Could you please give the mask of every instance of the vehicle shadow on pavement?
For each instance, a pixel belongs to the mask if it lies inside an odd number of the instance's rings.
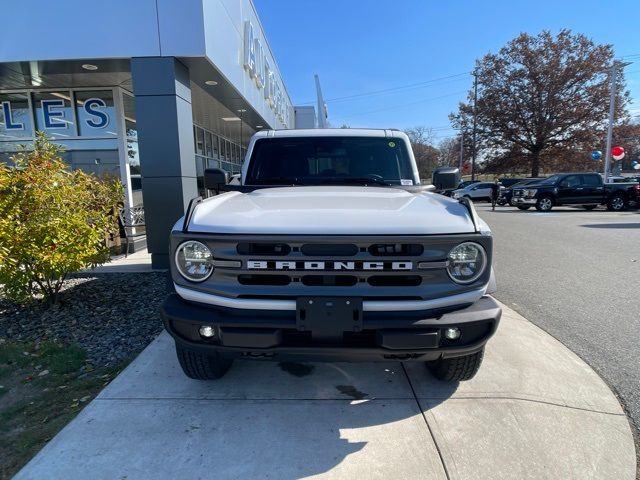
[[[74,453],[89,460],[85,468],[106,473],[106,477],[150,478],[149,471],[137,471],[138,465],[153,465],[153,470],[168,477],[179,476],[194,478],[215,471],[217,478],[263,478],[294,479],[327,473],[338,478],[355,478],[370,469],[374,477],[382,471],[395,478],[415,478],[422,475],[444,479],[441,461],[424,414],[425,406],[417,399],[413,382],[431,386],[429,409],[452,397],[459,384],[441,382],[433,378],[424,364],[415,363],[410,370],[399,362],[361,363],[307,363],[247,360],[237,360],[224,378],[213,382],[191,380],[184,375],[175,359],[172,340],[164,333],[84,411],[73,425],[77,431]]]
[[[587,228],[608,229],[640,229],[640,222],[638,223],[613,223],[593,224],[589,224],[581,225],[579,226]]]
[[[266,418],[260,428],[265,441],[255,442],[264,445],[258,455],[260,470],[248,469],[246,474],[250,476],[272,475],[282,479],[299,479],[329,473],[338,478],[355,478],[364,471],[378,467],[384,471],[392,467],[387,475],[396,478],[416,478],[424,474],[431,478],[440,478],[436,473],[442,470],[436,447],[423,413],[450,398],[457,389],[458,383],[443,383],[430,376],[425,366],[423,370],[427,383],[433,382],[433,399],[428,408],[417,399],[406,371],[401,364],[367,364],[359,365],[326,363],[322,364],[294,364],[298,368],[311,369],[309,376],[295,378],[296,387],[306,390],[333,388],[348,401],[328,397],[322,400],[310,398],[291,404],[282,412],[277,403],[262,407]],[[362,375],[376,375],[376,371],[399,376],[407,383],[399,389],[397,383],[384,381],[388,386],[378,385]],[[273,451],[288,452],[286,462],[265,460]],[[243,369],[261,369],[261,366],[247,362]],[[237,449],[243,450],[243,438],[238,436]],[[334,371],[337,375],[331,379],[327,378],[326,371]],[[279,385],[286,392],[290,387],[290,382]]]

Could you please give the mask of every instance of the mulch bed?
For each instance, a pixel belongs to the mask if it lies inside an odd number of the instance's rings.
[[[12,341],[52,342],[77,345],[86,351],[88,362],[95,367],[114,365],[139,352],[157,336],[163,328],[159,313],[160,306],[167,294],[166,272],[148,273],[86,274],[74,276],[66,281],[57,304],[46,308],[40,305],[21,306],[0,297],[0,337]]]

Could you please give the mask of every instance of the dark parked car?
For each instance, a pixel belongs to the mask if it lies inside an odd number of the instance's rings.
[[[498,205],[502,206],[508,204],[512,206],[515,206],[512,201],[513,188],[522,187],[534,184],[543,181],[547,177],[540,177],[536,178],[528,178],[520,181],[505,188],[501,189],[499,197],[497,201]]]
[[[513,203],[520,209],[525,210],[533,206],[539,211],[550,211],[554,206],[567,205],[580,205],[590,211],[600,205],[606,205],[609,210],[618,211],[632,205],[636,205],[640,196],[640,184],[634,182],[622,183],[604,183],[601,175],[597,173],[565,173],[552,176],[538,183],[523,187],[513,187]]]

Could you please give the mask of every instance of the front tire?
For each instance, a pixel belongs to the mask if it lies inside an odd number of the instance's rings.
[[[218,379],[224,376],[231,366],[234,360],[224,358],[217,352],[210,354],[205,354],[191,350],[186,349],[176,344],[176,353],[181,367],[184,373],[190,378],[200,380],[211,380]]]
[[[464,356],[442,359],[432,362],[427,362],[427,367],[433,376],[442,381],[455,382],[470,380],[475,376],[482,363],[485,348],[473,354]]]
[[[613,195],[615,196],[611,197],[607,203],[607,209],[611,211],[620,211],[624,210],[626,206],[624,198],[620,195]]]
[[[535,206],[536,210],[540,211],[541,212],[550,212],[553,207],[554,201],[553,203],[553,199],[551,196],[545,195],[538,199]]]

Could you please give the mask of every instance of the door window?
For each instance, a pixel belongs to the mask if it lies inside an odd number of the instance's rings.
[[[562,186],[566,188],[574,188],[580,185],[581,181],[580,177],[576,176],[577,175],[573,175],[565,178],[562,183]]]
[[[599,176],[597,175],[587,175],[583,177],[583,182],[585,186],[594,187],[602,186],[601,185],[601,180]]]

